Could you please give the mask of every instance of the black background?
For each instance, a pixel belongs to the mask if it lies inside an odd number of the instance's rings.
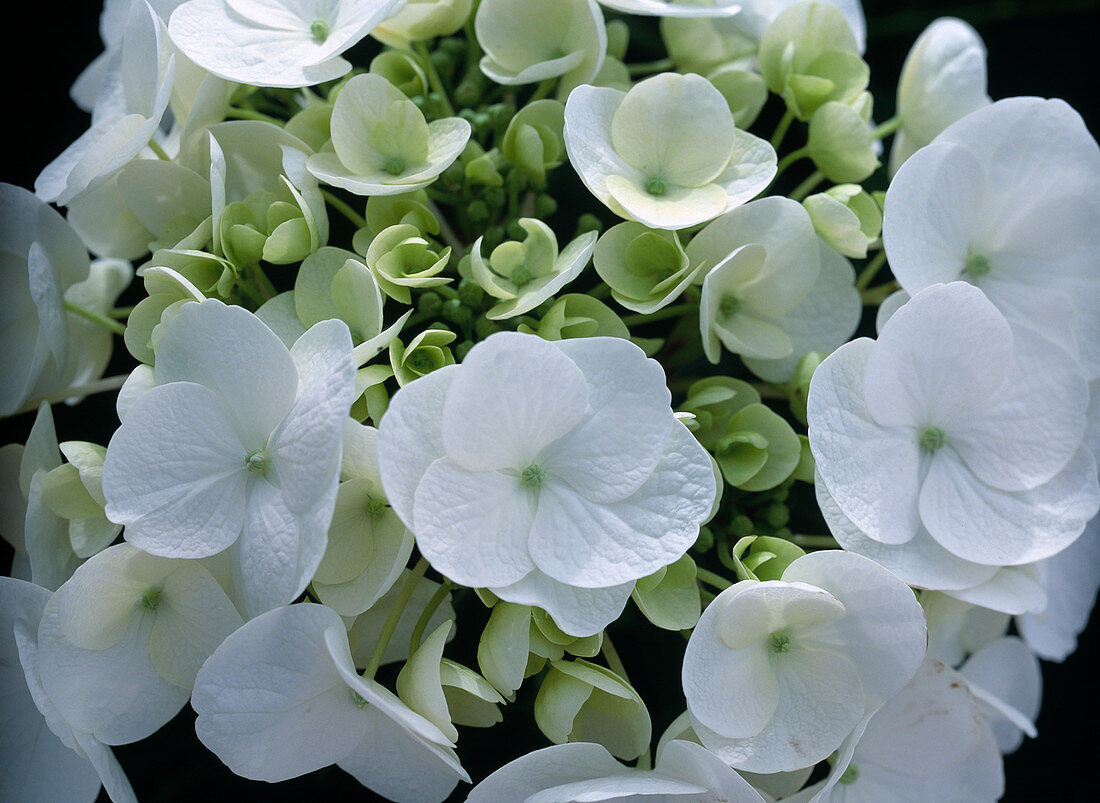
[[[906,52],[922,28],[938,16],[958,16],[976,25],[989,49],[989,94],[995,99],[1017,95],[1060,96],[1080,112],[1093,133],[1100,123],[1095,81],[1096,32],[1100,30],[1100,2],[1061,1],[958,4],[924,1],[901,4],[865,1],[869,32],[867,59],[871,66],[876,120],[886,120],[892,115],[894,86]],[[4,87],[0,180],[29,188],[40,170],[88,127],[88,119],[67,97],[72,81],[101,48],[97,30],[99,7],[95,1],[37,2],[4,9],[5,45],[0,51]],[[1065,664],[1044,663],[1044,702],[1038,722],[1039,735],[1006,760],[1006,801],[1095,799],[1093,778],[1098,746],[1096,677],[1100,661],[1100,616],[1095,615],[1076,652]],[[371,797],[348,776],[333,767],[275,787],[242,781],[231,774],[194,739],[189,707],[170,724],[145,742],[115,749],[141,801],[185,801],[213,794],[241,799],[298,800],[343,793],[362,801]],[[655,734],[660,732],[682,699],[662,706],[659,700],[679,697],[666,672],[646,669],[677,649],[676,634],[660,634],[642,644],[632,640],[629,619],[610,629],[638,690],[653,710]],[[510,758],[544,744],[521,726],[530,719],[530,695],[521,692],[519,701],[505,710],[506,723],[486,733],[464,728],[460,754],[475,780]],[[55,406],[60,439],[105,440],[114,423],[111,399],[100,397],[73,409]],[[24,440],[32,418],[28,415],[3,422],[3,442]],[[467,633],[476,632],[478,612],[473,605],[459,619]],[[126,370],[126,360],[118,360],[118,370]]]

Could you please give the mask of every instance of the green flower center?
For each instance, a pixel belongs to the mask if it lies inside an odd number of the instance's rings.
[[[789,652],[790,648],[790,636],[784,633],[775,633],[771,635],[770,650],[774,653],[779,654]]]
[[[530,271],[523,265],[519,265],[512,270],[510,277],[512,282],[518,287],[522,287],[531,281],[533,277]]]
[[[150,589],[143,595],[141,600],[143,608],[150,611],[155,611],[159,605],[161,597],[161,592],[157,589]]]
[[[544,469],[535,464],[531,464],[522,471],[520,477],[522,482],[530,488],[538,488],[546,478],[546,473]]]
[[[432,370],[432,361],[429,355],[422,350],[418,349],[406,357],[405,362],[406,367],[412,371],[422,375]]]
[[[310,28],[310,33],[316,43],[321,44],[328,38],[330,31],[330,25],[324,20],[319,18],[312,21]]]
[[[404,161],[398,157],[391,157],[384,165],[384,170],[394,176],[400,175],[405,169],[406,166]]]
[[[371,517],[380,517],[385,511],[387,504],[383,500],[372,498],[368,498],[367,511]]]
[[[941,428],[935,427],[928,427],[921,432],[919,442],[922,449],[933,452],[945,445],[945,433]]]
[[[365,709],[368,704],[366,700],[360,695],[357,692],[353,691],[351,693],[353,700],[357,706],[361,709]]]
[[[667,192],[667,183],[663,176],[652,176],[645,185],[646,191],[652,195],[661,196]]]
[[[991,262],[987,257],[977,254],[972,254],[967,261],[963,272],[975,278],[988,274],[992,267]]]
[[[850,785],[854,783],[858,780],[860,774],[857,766],[850,763],[846,770],[838,780],[838,783],[845,785]]]
[[[249,472],[257,474],[264,474],[268,466],[268,459],[265,452],[261,449],[257,449],[248,453],[245,459],[245,467]]]
[[[720,304],[720,312],[723,317],[730,317],[734,315],[740,310],[741,302],[731,294],[727,294],[722,297]]]

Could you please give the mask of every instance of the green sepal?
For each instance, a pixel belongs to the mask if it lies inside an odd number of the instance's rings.
[[[797,435],[785,420],[763,404],[755,403],[745,407],[730,418],[724,435],[715,446],[715,457],[727,482],[745,491],[762,491],[775,487],[789,477],[798,464],[801,453],[801,445]]]
[[[455,333],[448,330],[429,329],[417,334],[406,347],[400,339],[395,338],[389,345],[389,356],[394,375],[400,385],[404,385],[439,368],[454,364],[456,360],[447,345],[456,339]]]
[[[701,598],[696,580],[697,568],[693,559],[687,553],[674,563],[637,582],[631,598],[649,621],[657,627],[668,630],[686,630],[695,626],[701,613]],[[658,575],[660,579],[654,584],[651,579]]]
[[[396,680],[397,695],[414,711],[432,722],[452,742],[457,741],[458,733],[453,724],[442,685],[440,667],[444,646],[454,622],[449,620],[438,627],[421,643],[402,668]]]
[[[756,536],[750,545],[747,554],[742,557],[743,562],[759,580],[779,580],[789,564],[806,553],[794,543],[785,539],[771,536]]]
[[[748,405],[760,402],[760,395],[750,383],[730,377],[712,376],[697,381],[689,387],[687,397],[677,410],[691,413],[696,417],[692,430],[702,445],[712,451],[721,437],[725,435],[728,422],[733,415]]]

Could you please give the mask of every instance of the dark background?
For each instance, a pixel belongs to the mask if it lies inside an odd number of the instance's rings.
[[[930,1],[901,4],[865,0],[869,32],[868,61],[871,66],[876,120],[886,120],[892,115],[894,87],[904,56],[920,31],[937,16],[958,16],[975,25],[989,49],[989,92],[994,99],[1017,95],[1061,97],[1078,110],[1094,133],[1100,124],[1095,82],[1096,33],[1100,28],[1100,3],[1096,0],[954,4]],[[87,128],[88,118],[68,99],[68,88],[81,70],[101,49],[97,31],[99,4],[94,1],[42,2],[5,8],[6,47],[0,50],[0,64],[6,77],[0,180],[30,189],[38,172]],[[1095,725],[1100,708],[1094,686],[1100,661],[1100,616],[1095,615],[1076,652],[1065,664],[1044,663],[1044,701],[1038,724],[1040,736],[1006,759],[1006,801],[1095,799],[1091,781],[1098,746]],[[215,793],[225,797],[301,800],[336,793],[370,800],[370,794],[335,767],[274,787],[247,782],[233,776],[194,739],[189,707],[148,741],[115,749],[142,801],[184,801]],[[644,630],[645,643],[632,638],[629,618],[613,626],[610,631],[642,697],[651,705],[655,736],[683,706],[663,659],[681,650],[678,635]],[[531,689],[524,689],[516,703],[505,709],[506,722],[489,731],[463,730],[460,755],[475,781],[510,758],[545,744],[523,726],[530,721]],[[57,404],[54,410],[60,438],[105,441],[115,423],[112,397],[99,397],[72,409]],[[31,415],[3,422],[3,442],[25,440]],[[483,608],[460,603],[460,622],[467,633],[476,632]],[[473,657],[456,653],[455,658],[474,666]],[[128,370],[126,360],[118,359],[117,370]]]

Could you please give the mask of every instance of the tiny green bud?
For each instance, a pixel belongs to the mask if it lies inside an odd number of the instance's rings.
[[[596,215],[589,213],[584,213],[578,219],[576,236],[592,231],[601,232],[603,229],[603,223]]]
[[[920,447],[928,451],[933,452],[939,449],[945,445],[945,433],[941,428],[935,427],[928,427],[921,432],[919,440]]]
[[[458,298],[447,300],[443,305],[442,314],[445,319],[463,327],[470,325],[472,323],[473,313],[471,309],[463,304]]]
[[[646,183],[646,189],[651,195],[660,196],[664,195],[667,191],[667,182],[662,176],[652,176]]]
[[[789,652],[790,648],[790,637],[784,633],[775,633],[771,635],[770,648],[773,653],[779,654]]]
[[[989,258],[978,254],[974,254],[969,256],[964,269],[964,273],[969,274],[972,278],[977,278],[990,272],[992,266]]]
[[[715,541],[715,537],[713,533],[709,528],[704,526],[700,528],[696,541],[692,548],[695,552],[703,553],[711,549]]]
[[[546,478],[546,473],[544,469],[537,465],[531,464],[524,469],[521,474],[521,481],[530,488],[538,488]]]
[[[736,314],[740,310],[741,303],[737,298],[730,294],[724,294],[720,303],[720,314],[724,317],[730,317]]]
[[[558,205],[557,201],[551,196],[546,194],[541,194],[536,198],[535,205],[535,217],[544,220],[552,215],[557,211]]]
[[[367,513],[373,518],[380,516],[385,512],[387,505],[385,501],[371,497],[368,497],[367,506]]]
[[[507,202],[507,196],[504,190],[499,187],[492,187],[484,193],[483,197],[486,203],[493,207],[503,207]]]
[[[484,339],[496,332],[501,331],[501,327],[493,321],[483,317],[479,317],[474,324],[474,332],[479,339]]]
[[[754,526],[752,520],[747,516],[740,514],[732,519],[730,527],[732,532],[735,537],[742,537],[753,532]]]
[[[250,472],[259,474],[263,474],[266,470],[268,462],[265,452],[261,449],[251,450],[246,456],[245,461],[246,469]]]
[[[467,209],[467,213],[471,221],[476,223],[486,221],[490,216],[491,212],[487,204],[481,200],[475,200],[468,205]]]
[[[485,294],[483,289],[474,281],[465,278],[460,281],[458,289],[458,299],[465,305],[472,308],[479,307],[483,304]]]
[[[392,157],[385,162],[384,169],[389,173],[395,176],[401,174],[405,169],[405,164],[403,160],[398,157]]]
[[[782,504],[772,504],[765,510],[764,517],[765,521],[772,527],[782,527],[786,525],[790,518],[789,508]]]
[[[314,40],[319,44],[325,42],[329,35],[330,31],[330,27],[326,20],[318,18],[313,20],[310,26],[310,33]]]
[[[513,283],[518,287],[522,287],[531,281],[532,275],[530,271],[523,265],[520,265],[512,270],[510,278]]]
[[[142,607],[150,611],[155,611],[159,605],[161,597],[161,592],[157,589],[149,589],[142,597]]]
[[[418,303],[418,310],[423,313],[429,316],[434,316],[441,313],[443,305],[443,299],[437,292],[429,290],[424,292],[419,296]]]
[[[475,343],[471,340],[464,340],[455,347],[455,353],[456,357],[459,361],[463,360],[470,350],[474,347]]]
[[[513,240],[522,241],[527,237],[527,231],[520,225],[518,221],[514,220],[508,224],[506,230],[507,236]]]

